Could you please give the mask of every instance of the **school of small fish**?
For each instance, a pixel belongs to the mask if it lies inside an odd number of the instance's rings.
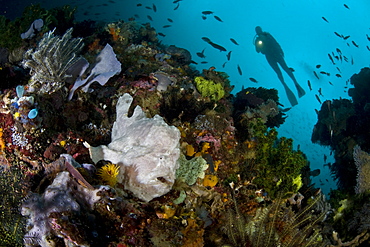
[[[307,85],[310,91],[312,91],[314,86],[318,84],[317,81],[326,81],[331,85],[333,85],[331,78],[342,78],[341,65],[354,65],[355,62],[353,56],[344,54],[341,49],[337,47],[333,51],[329,51],[327,54],[330,64],[330,66],[320,63],[313,66],[315,68],[310,76],[312,80],[307,80]],[[224,45],[212,40],[208,37],[200,37],[204,42],[212,48],[221,52],[226,52],[226,59],[222,66],[224,68],[231,59],[232,51],[227,49]],[[205,21],[215,21],[221,23],[218,25],[224,25],[225,21],[213,10],[208,9],[199,12],[199,17]],[[361,49],[360,45],[356,41],[352,39],[350,34],[344,34],[333,30],[333,34],[338,38],[342,40],[348,47],[352,47],[356,49]],[[141,3],[137,3],[135,7],[144,8],[152,12],[146,15],[146,19],[152,22],[159,10],[155,4],[148,5],[144,5]],[[206,64],[209,62],[204,60],[208,57],[205,55],[206,47],[205,47],[200,51],[196,52],[196,56],[201,59],[202,59],[201,64]],[[324,97],[320,87],[315,97],[319,104],[321,105]],[[161,27],[164,29],[170,29],[174,24],[174,20],[170,18],[165,18],[169,22]],[[179,9],[184,0],[176,0],[172,1],[175,11]],[[331,25],[334,21],[322,15],[321,18],[327,25]],[[237,64],[236,69],[239,75],[243,77],[242,65]],[[239,42],[234,39],[231,36],[229,39],[232,45],[239,46]],[[97,5],[95,7],[107,6],[116,2],[112,0],[109,0],[108,3]],[[247,80],[254,83],[258,83],[259,81],[253,77],[247,77]],[[162,37],[166,37],[166,32],[157,32],[158,36]],[[343,4],[343,7],[349,11],[351,9],[347,4]],[[348,79],[344,87],[345,93],[348,88]],[[133,20],[141,18],[136,14],[131,19]],[[366,34],[367,41],[370,42],[370,34]],[[370,44],[366,46],[366,50],[370,52]],[[336,70],[336,72],[329,72],[333,66]],[[83,15],[90,15],[89,11],[85,11]],[[94,6],[88,6],[87,10],[91,9]],[[290,68],[292,72],[294,72],[294,68]],[[94,15],[99,15],[99,13],[94,13]]]

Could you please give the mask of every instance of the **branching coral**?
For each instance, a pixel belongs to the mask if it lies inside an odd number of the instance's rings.
[[[81,58],[76,55],[80,52],[83,46],[82,38],[72,38],[72,29],[70,27],[62,37],[54,36],[54,30],[46,33],[36,49],[30,49],[25,53],[25,57],[22,63],[25,68],[30,68],[32,77],[29,85],[32,89],[44,94],[48,93],[50,94],[58,90],[64,86],[65,80],[68,76],[67,71]]]

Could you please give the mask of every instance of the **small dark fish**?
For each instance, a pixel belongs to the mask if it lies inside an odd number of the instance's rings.
[[[343,4],[345,8],[350,9],[348,6],[349,5]]]
[[[204,20],[208,19],[207,18],[207,17],[203,15],[202,18]]]
[[[153,20],[151,16],[147,15],[147,17],[150,21],[154,21]]]
[[[242,71],[239,65],[237,65],[237,69],[239,74],[242,75]]]
[[[135,6],[139,7],[142,6],[142,5],[143,4],[139,3]]]
[[[205,51],[205,47],[202,51],[203,52],[197,52],[196,55],[201,58],[205,58],[204,51]]]
[[[324,71],[320,71],[321,74],[326,74],[324,75],[330,76],[330,73]]]
[[[89,15],[89,13],[90,12],[86,11],[82,14],[86,16],[87,15]]]
[[[370,47],[368,46],[366,46],[369,51],[370,51]]]
[[[114,4],[116,2],[114,1],[110,0],[107,2]]]
[[[329,21],[324,17],[321,18],[326,22],[329,23]]]
[[[153,9],[149,6],[145,6],[146,9],[152,10]]]
[[[335,64],[335,63],[331,55],[329,53],[328,56],[332,63]]]
[[[356,47],[358,48],[359,46],[354,42],[356,41],[352,41],[352,44]]]
[[[351,36],[349,35],[342,38],[344,39],[345,40],[346,40]]]
[[[183,0],[176,0],[174,1],[173,2],[173,3],[177,3]]]
[[[171,27],[171,25],[164,25],[163,28],[167,28]]]
[[[338,48],[336,48],[337,53],[342,54],[341,50]]]
[[[336,74],[336,77],[341,78],[342,76],[340,74]]]
[[[333,85],[333,83],[329,81],[327,82],[331,85]]]
[[[336,32],[334,32],[335,35],[341,38],[343,38],[343,36]]]
[[[320,169],[316,169],[312,171],[310,171],[310,176],[315,177],[319,175],[320,173]]]
[[[155,4],[153,4],[152,7],[153,11],[156,12],[157,12],[157,8]]]
[[[335,55],[334,54],[334,58],[338,60],[340,60],[340,57]]]
[[[309,79],[308,81],[308,86],[310,90],[311,91],[312,91],[312,87]]]
[[[322,66],[319,64],[315,66],[317,69],[318,69]]]
[[[322,91],[322,89],[320,87],[318,91],[319,95],[319,96],[323,96]]]
[[[217,49],[221,51],[226,51],[226,49],[222,46],[212,42],[209,42],[210,45],[216,49]]]
[[[227,62],[224,62],[223,66],[222,64],[222,68],[225,68],[225,66]]]
[[[178,5],[173,9],[176,10],[179,8],[180,4],[178,2]]]
[[[206,37],[202,37],[201,39],[206,42],[209,43],[211,43],[211,40],[210,39]]]
[[[205,15],[209,15],[215,13],[212,11],[202,11],[202,14]]]
[[[230,61],[231,56],[231,52],[233,51],[229,51],[227,55],[225,56],[227,56],[227,60]]]
[[[370,41],[370,37],[366,34],[366,36],[368,40],[369,41]]]
[[[348,62],[348,58],[345,56],[343,56],[343,59],[346,61],[344,62]]]
[[[316,72],[314,70],[313,72],[314,74],[317,79],[320,79]]]
[[[158,35],[163,37],[167,36],[166,35],[160,32],[159,31]]]
[[[317,100],[321,105],[322,103],[318,95],[316,93],[315,96]]]
[[[209,62],[205,61],[202,61],[201,64],[207,64]]]
[[[167,18],[168,21],[172,23],[173,23],[173,20],[169,18]]]
[[[294,68],[290,67],[289,66],[289,70],[292,72],[295,72]]]
[[[258,82],[255,78],[250,77],[249,80],[255,83],[259,83]]]
[[[103,4],[101,5],[103,6],[107,6],[109,5],[105,3]]]
[[[352,56],[351,57],[351,64],[354,65],[354,60]]]
[[[220,22],[223,22],[221,18],[217,16],[214,16],[215,19]]]
[[[230,41],[236,45],[239,45],[235,39],[231,38],[230,37]]]

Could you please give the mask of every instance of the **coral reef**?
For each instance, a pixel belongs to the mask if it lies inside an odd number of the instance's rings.
[[[368,206],[367,177],[363,169],[370,147],[367,142],[368,97],[363,97],[367,84],[362,81],[369,73],[365,70],[353,78],[355,89],[350,90],[355,102],[336,100],[324,103],[319,113],[319,119],[312,138],[323,145],[333,146],[338,159],[331,169],[344,185],[349,185],[347,192],[334,191],[331,198],[333,215],[327,202],[309,178],[310,170],[304,155],[300,150],[294,150],[292,140],[278,136],[278,128],[284,121],[285,116],[275,89],[255,88],[250,87],[232,95],[233,88],[227,74],[210,67],[201,71],[194,70],[191,53],[184,48],[163,44],[158,39],[156,30],[148,23],[141,24],[135,20],[100,23],[92,21],[74,22],[74,9],[67,7],[45,10],[34,4],[26,10],[23,17],[13,22],[0,19],[0,42],[6,49],[0,49],[0,75],[2,82],[0,94],[0,130],[1,214],[0,245],[18,246],[163,246],[311,246],[357,244],[368,244]],[[34,37],[23,41],[20,37],[36,19],[43,19],[44,25]],[[346,182],[343,173],[354,179],[358,175],[355,163],[359,163],[359,194],[355,193],[355,183]],[[30,68],[32,80],[28,83],[28,71],[14,65],[21,60],[26,49],[25,67]],[[70,101],[67,94],[85,83],[89,93],[77,90]],[[355,122],[364,135],[347,127]],[[72,26],[80,38],[72,38]],[[363,151],[352,153],[357,144]],[[82,38],[86,46],[82,50]]]
[[[292,139],[288,139],[284,137],[278,138],[276,129],[267,130],[267,128],[260,119],[256,124],[251,124],[249,129],[252,131],[256,144],[253,148],[255,153],[250,160],[250,164],[245,168],[247,169],[253,166],[256,171],[254,182],[262,186],[262,188],[270,195],[268,196],[276,197],[278,193],[282,193],[284,195],[285,193],[292,194],[297,192],[302,187],[301,170],[308,164],[302,152],[293,150]]]

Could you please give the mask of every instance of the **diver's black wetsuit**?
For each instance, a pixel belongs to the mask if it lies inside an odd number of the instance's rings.
[[[287,65],[284,59],[284,54],[282,49],[278,43],[271,34],[267,32],[263,32],[261,27],[258,26],[255,28],[257,37],[255,38],[255,42],[256,52],[264,54],[269,64],[276,73],[279,79],[283,85],[289,100],[292,105],[293,106],[299,103],[293,93],[286,84],[284,80],[283,76],[278,64],[280,64],[281,68],[286,72],[293,81],[297,89],[299,98],[306,94],[305,93],[304,89],[299,85],[294,76],[291,70]]]

